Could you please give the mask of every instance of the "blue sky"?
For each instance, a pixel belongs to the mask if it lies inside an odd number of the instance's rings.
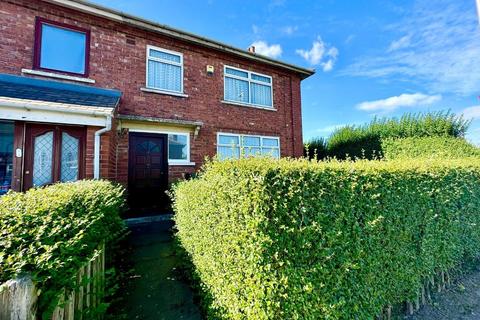
[[[316,69],[317,73],[302,83],[303,129],[304,139],[319,136],[328,136],[334,128],[348,124],[359,124],[369,121],[375,116],[398,116],[406,112],[416,112],[448,109],[474,119],[467,137],[480,145],[480,30],[474,0],[370,0],[340,1],[328,0],[316,1],[258,0],[197,0],[193,1],[147,0],[95,0],[94,2],[220,41],[242,48],[255,44],[259,52],[287,62]]]

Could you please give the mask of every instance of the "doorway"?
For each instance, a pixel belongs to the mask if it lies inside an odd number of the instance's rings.
[[[169,199],[165,192],[168,188],[168,135],[164,134],[138,133],[129,133],[129,140],[128,180],[128,199],[130,210],[132,215],[138,215],[158,213],[162,213],[169,207]]]
[[[79,180],[84,178],[84,169],[85,157],[84,155],[86,131],[84,127],[64,126],[41,124],[27,124],[25,134],[25,153],[24,190],[28,190],[29,188],[47,185],[57,182],[67,182]]]

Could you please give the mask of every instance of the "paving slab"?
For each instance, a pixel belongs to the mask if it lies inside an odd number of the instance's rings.
[[[120,290],[123,296],[124,310],[127,319],[162,320],[172,320],[176,319],[197,320],[202,319],[199,309],[194,303],[193,294],[188,284],[181,280],[177,275],[176,268],[180,265],[180,260],[175,254],[171,229],[174,223],[170,220],[160,219],[154,219],[144,223],[136,223],[129,226],[131,232],[126,242],[130,247],[128,251],[128,261],[131,267],[130,275],[127,281]]]

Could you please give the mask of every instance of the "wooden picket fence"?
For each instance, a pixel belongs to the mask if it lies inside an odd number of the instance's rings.
[[[68,291],[65,289],[59,293],[59,297],[50,320],[81,320],[94,318],[95,309],[100,305],[104,296],[105,286],[105,244],[103,243],[97,249],[92,257],[84,266],[79,269],[77,273],[75,289]],[[38,299],[36,287],[28,276],[23,278],[10,280],[0,286],[0,320],[29,320],[37,318],[36,303]]]

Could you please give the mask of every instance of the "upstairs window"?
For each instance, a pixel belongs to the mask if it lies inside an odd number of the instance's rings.
[[[77,75],[88,76],[88,67],[90,40],[90,31],[72,26],[37,18],[36,25],[34,63],[34,69],[50,71],[57,71]]]
[[[273,108],[272,77],[232,67],[225,66],[224,73],[224,99],[227,101],[235,102],[257,106]]]
[[[180,53],[170,51],[150,46],[147,46],[147,87],[153,89],[170,92],[183,93],[183,55]]]
[[[218,133],[217,140],[217,154],[220,159],[237,159],[241,157],[269,156],[277,159],[280,158],[280,143],[278,137],[273,137],[250,135],[243,135],[222,133]]]

